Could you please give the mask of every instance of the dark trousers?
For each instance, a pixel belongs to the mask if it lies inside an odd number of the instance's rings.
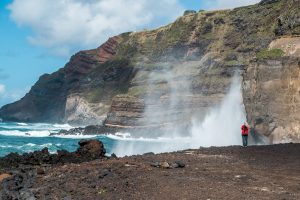
[[[242,135],[243,145],[243,146],[247,146],[248,144],[248,135]]]

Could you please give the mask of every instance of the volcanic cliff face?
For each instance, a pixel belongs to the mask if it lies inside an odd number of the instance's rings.
[[[274,143],[300,141],[300,71],[300,62],[299,58],[285,57],[286,58],[268,60],[268,59],[258,60],[250,64],[244,75],[244,102],[248,116],[248,120],[253,124],[256,131],[263,134],[268,137],[271,143]]]
[[[73,56],[70,61],[65,67],[50,75],[43,75],[26,96],[17,102],[3,107],[0,111],[0,117],[6,120],[40,122],[65,122],[79,124],[103,124],[107,126],[126,127],[155,127],[176,124],[185,124],[195,113],[204,117],[209,108],[219,103],[227,93],[234,75],[239,74],[243,80],[243,96],[248,119],[257,132],[270,138],[270,142],[278,142],[284,139],[298,142],[300,133],[299,126],[300,122],[299,115],[299,62],[300,0],[263,0],[260,4],[230,10],[214,11],[187,12],[173,23],[155,30],[122,34],[110,39],[97,49],[80,52]]]

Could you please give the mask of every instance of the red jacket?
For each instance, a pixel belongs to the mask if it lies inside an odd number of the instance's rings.
[[[247,125],[242,125],[241,129],[242,131],[242,135],[248,135],[249,133],[249,127],[245,126]]]

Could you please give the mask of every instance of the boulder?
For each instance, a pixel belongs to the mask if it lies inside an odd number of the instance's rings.
[[[97,159],[105,156],[106,151],[104,147],[103,143],[98,140],[80,140],[78,144],[81,145],[75,153],[81,156],[86,156]]]
[[[161,168],[170,168],[170,164],[167,162],[162,162],[160,165]]]
[[[178,167],[179,168],[184,168],[185,167],[185,163],[184,163],[181,161],[175,161],[175,163]]]

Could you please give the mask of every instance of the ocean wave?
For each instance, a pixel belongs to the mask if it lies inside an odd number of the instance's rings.
[[[17,125],[24,126],[28,126],[28,124],[26,123],[17,123]]]
[[[13,148],[15,146],[9,145],[0,145],[0,148]]]
[[[61,146],[61,144],[60,143],[56,144],[50,143],[40,144],[28,143],[24,145],[21,147],[26,147],[24,146],[31,147],[42,147],[40,148],[55,146]]]
[[[27,144],[17,145],[2,145],[1,143],[0,147],[5,153],[5,151],[14,152],[23,153],[27,152],[32,152],[38,150],[40,150],[46,147],[47,147],[50,153],[56,153],[57,151],[57,150],[61,149],[62,144],[60,143],[47,143],[43,144],[25,143]],[[4,153],[0,151],[0,155]]]
[[[69,130],[73,128],[74,128],[74,127],[68,124],[54,124],[53,127],[56,128],[60,129]]]
[[[62,138],[71,139],[85,139],[94,138],[98,136],[99,135],[88,135],[76,134],[78,135],[74,134],[70,135],[64,135],[58,134],[56,135],[52,135],[52,137]]]
[[[129,134],[122,134],[118,133],[120,134],[108,134],[107,137],[114,140],[127,141],[145,142],[159,143],[170,142],[174,143],[175,142],[189,142],[193,139],[190,137],[160,137],[154,138],[136,137],[131,137],[131,135]]]
[[[29,143],[24,146],[30,146],[31,147],[36,146],[36,144],[30,143]]]
[[[1,129],[16,130],[28,130],[30,131],[41,130],[58,131],[62,129],[69,130],[73,128],[75,128],[74,127],[68,124],[56,124],[38,123],[27,123],[0,123],[0,127]]]
[[[47,137],[51,135],[50,131],[46,130],[41,130],[27,131],[11,130],[6,130],[4,131],[0,131],[0,135],[8,136],[12,136],[29,137]]]
[[[130,138],[131,136],[131,134],[130,133],[126,133],[119,132],[115,133],[115,135],[116,136],[124,138]]]

